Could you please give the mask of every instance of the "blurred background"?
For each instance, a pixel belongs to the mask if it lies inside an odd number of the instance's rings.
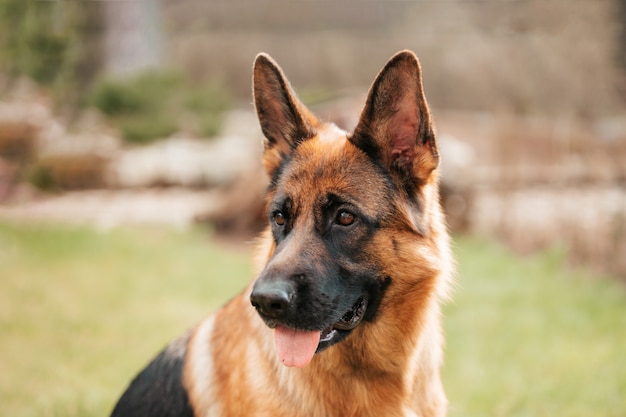
[[[402,49],[414,50],[422,63],[425,91],[436,123],[443,163],[443,202],[454,236],[460,271],[457,302],[448,309],[448,376],[452,415],[626,415],[626,290],[626,0],[511,0],[447,1],[319,0],[210,1],[192,0],[67,1],[1,0],[0,7],[0,354],[0,400],[13,415],[105,415],[133,373],[163,344],[231,296],[250,279],[249,243],[264,223],[262,196],[267,180],[259,162],[263,144],[251,99],[251,66],[260,51],[269,52],[282,67],[303,101],[321,117],[349,130],[354,127],[371,81],[390,56]]]

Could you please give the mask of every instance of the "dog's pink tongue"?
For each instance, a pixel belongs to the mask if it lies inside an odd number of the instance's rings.
[[[275,342],[279,359],[285,366],[294,367],[304,367],[310,362],[314,355],[320,340],[320,331],[301,331],[283,327],[277,327],[275,330]]]

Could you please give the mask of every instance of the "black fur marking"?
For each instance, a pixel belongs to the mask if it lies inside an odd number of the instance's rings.
[[[136,376],[120,399],[112,412],[111,417],[193,417],[194,413],[188,399],[187,393],[183,385],[182,376],[187,345],[191,334],[190,332],[169,344],[147,367]]]
[[[397,256],[399,248],[397,240],[394,238],[392,238],[391,241],[394,252]]]
[[[291,154],[287,155],[283,155],[283,156],[278,167],[272,172],[272,176],[270,180],[270,183],[268,187],[268,191],[275,190],[282,175],[285,169],[292,159]]]
[[[369,297],[370,302],[368,308],[364,317],[364,320],[370,322],[374,321],[378,312],[378,309],[386,291],[392,282],[392,277],[386,277],[383,279],[376,281],[375,285],[371,285],[369,289],[370,292]]]
[[[356,132],[350,136],[349,136],[348,140],[357,146],[361,150],[367,154],[372,160],[378,161],[382,158],[381,154],[381,150],[375,139],[370,135],[362,132],[356,133]]]

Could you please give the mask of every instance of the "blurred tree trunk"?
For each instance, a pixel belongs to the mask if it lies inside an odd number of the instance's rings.
[[[618,63],[621,67],[622,81],[618,87],[621,94],[622,102],[626,104],[626,0],[616,0],[617,6],[617,19],[619,26],[619,34],[617,56]]]
[[[134,0],[130,1],[110,1],[104,2],[105,8],[105,24],[106,28],[105,41],[105,70],[114,76],[128,76],[149,69],[158,67],[161,62],[162,43],[161,30],[161,0]]]
[[[617,0],[619,4],[618,5],[618,11],[619,15],[616,19],[619,21],[620,29],[620,37],[619,41],[620,49],[619,55],[620,63],[626,71],[626,0]]]

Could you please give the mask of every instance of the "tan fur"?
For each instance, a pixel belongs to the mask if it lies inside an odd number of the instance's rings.
[[[398,201],[384,201],[389,186],[377,167],[353,141],[352,137],[335,126],[321,123],[303,108],[287,84],[288,98],[300,112],[305,130],[311,135],[294,150],[287,141],[266,144],[265,165],[269,175],[275,173],[285,155],[290,154],[294,161],[277,180],[281,189],[297,196],[300,210],[306,212],[314,210],[315,196],[330,191],[360,199],[364,212],[382,218],[379,231],[362,249],[381,270],[381,274],[391,276],[393,281],[382,299],[375,320],[362,323],[344,340],[313,357],[309,365],[301,369],[283,367],[276,355],[272,330],[266,326],[249,302],[252,285],[195,329],[189,344],[184,371],[184,382],[196,416],[347,417],[368,417],[443,416],[446,411],[446,400],[439,374],[443,358],[440,304],[447,296],[453,265],[447,234],[438,199],[437,154],[434,141],[398,151],[414,158],[407,169],[414,173],[422,207],[418,217],[408,196],[399,195]],[[390,110],[389,122],[396,114],[407,129],[433,128],[423,96],[418,62],[405,52],[389,71],[416,71],[419,77],[407,78],[408,88],[416,92],[416,99],[408,98],[412,103]],[[288,249],[275,256],[276,247],[268,228],[259,239],[257,261],[259,273],[269,263],[289,262],[303,251],[313,251],[314,237],[305,233],[295,236]],[[255,68],[255,95],[266,95],[269,87],[278,83],[261,73],[269,57],[263,56]],[[359,130],[372,129],[384,137],[391,127],[384,125],[367,125],[368,107],[383,106],[371,92],[371,103],[366,105]],[[267,123],[264,127],[266,135],[292,135],[300,126],[288,126],[283,133]],[[388,166],[402,162],[403,155],[380,156]],[[409,110],[416,100],[421,107],[417,118]],[[404,126],[397,131],[400,142],[404,140]],[[312,227],[303,219],[298,231]],[[391,82],[378,87],[395,91]]]

